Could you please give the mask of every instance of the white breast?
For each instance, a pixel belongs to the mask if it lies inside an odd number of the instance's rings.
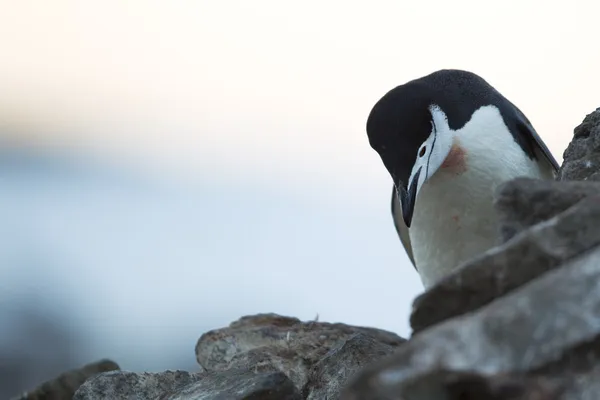
[[[508,180],[521,176],[547,179],[551,179],[553,171],[549,163],[539,160],[534,161],[528,158],[512,137],[496,108],[492,107],[484,107],[477,111],[463,129],[454,132],[454,138],[466,153],[466,171],[458,172],[441,168],[422,186],[417,197],[411,227],[409,231],[415,263],[425,287],[428,288],[445,276],[463,262],[498,244],[499,230],[496,214],[493,208],[493,194],[498,185]]]

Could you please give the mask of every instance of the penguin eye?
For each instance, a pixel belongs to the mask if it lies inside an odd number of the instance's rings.
[[[426,151],[426,146],[423,146],[420,151],[419,153],[419,157],[423,157],[425,155]]]

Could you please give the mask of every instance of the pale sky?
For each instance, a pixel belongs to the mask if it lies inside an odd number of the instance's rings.
[[[462,68],[478,73],[521,108],[559,161],[576,125],[600,104],[600,55],[597,30],[598,2],[594,1],[400,1],[196,1],[63,1],[0,0],[0,139],[31,147],[70,149],[105,160],[124,162],[155,177],[160,173],[205,187],[197,198],[188,198],[187,212],[208,205],[194,202],[210,198],[216,211],[223,199],[240,199],[226,206],[235,208],[235,218],[255,218],[254,232],[242,233],[228,210],[213,212],[211,223],[172,234],[186,239],[185,252],[180,244],[158,246],[142,241],[137,250],[118,247],[128,260],[119,264],[103,252],[103,267],[125,273],[131,268],[131,281],[139,280],[143,265],[159,248],[165,257],[175,257],[182,266],[171,284],[216,288],[236,286],[234,278],[245,270],[277,292],[228,309],[217,322],[222,325],[241,314],[277,310],[308,318],[321,311],[321,319],[378,326],[407,335],[410,300],[423,289],[400,247],[389,214],[390,179],[377,154],[369,147],[365,131],[366,118],[373,104],[392,87],[442,68]],[[185,277],[194,265],[194,250],[202,247],[194,238],[216,245],[229,240],[230,251],[246,246],[243,262],[215,250],[189,281]],[[35,207],[46,207],[49,221],[61,210],[74,231],[61,240],[39,234],[46,246],[66,249],[74,238],[85,240],[61,199],[51,206],[42,201]],[[127,302],[130,288],[117,289],[116,282],[96,271],[96,276],[119,305]],[[144,216],[162,212],[155,203],[132,218],[130,235],[154,229],[144,224]],[[133,214],[140,201],[116,197],[111,200],[122,216]],[[154,282],[148,274],[135,289],[160,290],[161,279]],[[307,292],[306,287],[321,277],[320,290],[332,290],[331,296]],[[112,238],[99,224],[89,242]],[[174,307],[190,296],[183,290],[168,296]],[[168,217],[160,230],[170,233],[181,220]],[[225,194],[201,194],[213,187],[233,189]],[[141,314],[150,297],[130,312]],[[90,257],[77,247],[78,255],[84,265]],[[125,308],[119,323],[126,324],[130,316]],[[281,260],[292,257],[293,272]],[[264,255],[276,246],[278,257]],[[22,205],[21,197],[14,196],[13,206]],[[327,243],[341,235],[337,246]],[[167,268],[159,276],[169,280]],[[215,305],[211,297],[199,301]],[[157,318],[150,311],[146,320]]]
[[[369,152],[364,131],[365,119],[375,101],[390,88],[440,68],[465,68],[481,75],[523,109],[559,160],[574,126],[598,104],[600,53],[597,40],[597,1],[552,2],[536,1],[377,1],[367,2],[310,0],[296,3],[281,0],[159,1],[2,1],[0,9],[0,48],[4,49],[0,65],[0,104],[10,124],[42,122],[46,132],[57,122],[76,127],[75,134],[61,139],[70,146],[77,144],[167,159],[178,165],[190,163],[227,168],[242,164],[247,174],[292,174],[313,179],[306,171],[317,167],[321,178],[334,179],[361,186],[356,179],[368,179],[383,174],[374,154]]]

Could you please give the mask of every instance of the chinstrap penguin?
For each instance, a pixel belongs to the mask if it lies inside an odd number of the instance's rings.
[[[380,156],[393,181],[392,200],[392,215],[397,232],[426,289],[446,276],[461,263],[497,245],[498,232],[497,219],[493,206],[494,190],[503,182],[522,176],[543,179],[552,179],[558,169],[558,163],[524,114],[513,104],[483,79],[474,73],[458,70],[441,70],[393,88],[375,104],[369,115],[366,126],[370,145]]]

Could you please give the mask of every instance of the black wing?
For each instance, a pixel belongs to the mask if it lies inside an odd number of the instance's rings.
[[[515,110],[515,114],[519,131],[523,136],[529,139],[529,143],[532,147],[534,151],[537,150],[537,153],[541,153],[542,157],[547,161],[552,168],[554,173],[558,172],[560,166],[544,142],[538,134],[526,116],[522,113],[518,107],[511,103]]]

